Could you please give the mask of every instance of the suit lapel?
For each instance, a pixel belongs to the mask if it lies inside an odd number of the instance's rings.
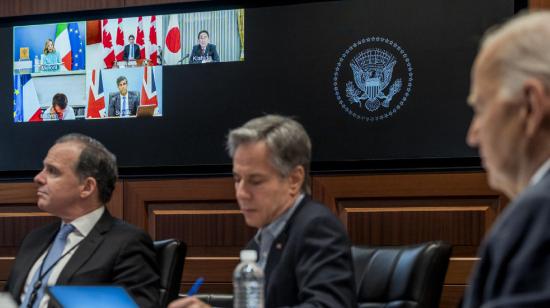
[[[77,249],[60,274],[56,284],[67,284],[75,273],[90,259],[94,252],[104,239],[104,234],[111,229],[114,222],[114,218],[110,214],[106,208],[104,213],[100,219],[88,235],[82,241],[80,245]]]
[[[15,294],[19,295],[22,291],[24,285],[28,275],[33,265],[49,246],[58,231],[61,223],[57,222],[49,225],[46,229],[39,233],[24,255],[17,255],[17,267],[23,270],[19,273],[14,285]]]
[[[271,281],[270,280],[271,273],[278,264],[281,258],[281,256],[286,246],[291,229],[294,221],[299,212],[309,200],[308,196],[304,196],[302,200],[297,206],[297,207],[292,215],[288,220],[283,230],[275,240],[274,240],[270,249],[269,256],[264,270],[265,282],[266,289],[265,290],[267,298],[270,287],[268,287]]]

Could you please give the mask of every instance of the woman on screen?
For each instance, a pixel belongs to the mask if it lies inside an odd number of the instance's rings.
[[[44,48],[43,53],[41,56],[41,71],[56,71],[60,69],[59,65],[61,61],[59,53],[55,50],[54,43],[51,39],[47,39]]]

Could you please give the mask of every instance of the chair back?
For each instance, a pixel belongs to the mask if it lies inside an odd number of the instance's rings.
[[[154,241],[154,247],[155,249],[160,272],[160,307],[165,307],[172,301],[178,297],[186,253],[186,244],[177,240],[171,239]]]
[[[438,308],[452,247],[447,243],[440,241],[435,241],[417,245],[405,246],[378,247],[358,246],[352,247],[352,251],[359,307],[364,308],[377,308],[381,307],[394,308],[414,308],[418,307],[429,308]]]

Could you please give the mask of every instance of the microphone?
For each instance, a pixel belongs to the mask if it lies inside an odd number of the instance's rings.
[[[157,46],[157,55],[160,65],[164,64],[163,63],[162,48],[159,46]]]
[[[183,61],[188,58],[189,58],[190,54],[188,52],[184,57],[180,59],[177,63],[180,64],[180,63],[183,64]]]

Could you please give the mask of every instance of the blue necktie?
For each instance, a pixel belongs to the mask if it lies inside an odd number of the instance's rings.
[[[21,307],[27,307],[29,303],[35,285],[39,279],[39,275],[42,274],[41,285],[36,294],[36,299],[34,302],[32,307],[39,307],[40,302],[44,294],[44,291],[51,273],[53,269],[51,269],[60,258],[62,255],[68,235],[74,231],[75,227],[70,224],[64,224],[58,233],[48,253],[41,266],[42,270],[38,270],[36,271],[30,284]]]
[[[123,98],[122,116],[128,116],[128,108],[126,98],[126,96],[121,97]]]

